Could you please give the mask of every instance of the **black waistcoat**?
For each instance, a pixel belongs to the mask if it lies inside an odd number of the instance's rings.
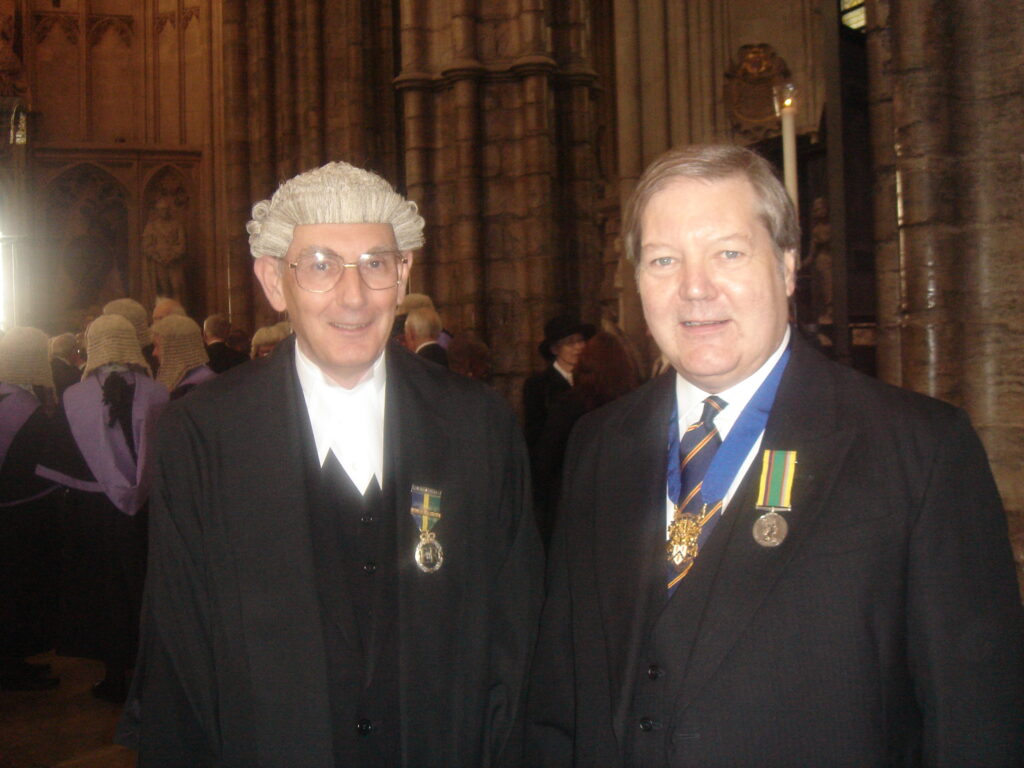
[[[651,585],[646,618],[646,629],[637,665],[632,697],[624,728],[624,764],[637,768],[670,765],[685,760],[686,745],[690,740],[702,738],[699,731],[681,732],[674,728],[679,695],[704,608],[709,597],[737,516],[735,511],[720,521],[702,548],[692,569],[666,601],[666,579],[661,576],[663,569],[657,569],[659,578]]]
[[[400,742],[397,625],[397,579],[395,513],[374,478],[365,495],[360,494],[331,452],[319,476],[310,515],[318,595],[322,610],[336,766],[391,766],[400,764]]]

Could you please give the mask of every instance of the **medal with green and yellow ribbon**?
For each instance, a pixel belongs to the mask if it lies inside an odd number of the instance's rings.
[[[442,565],[444,558],[443,549],[433,529],[441,517],[441,491],[421,486],[413,485],[411,489],[411,514],[415,519],[421,536],[414,553],[415,561],[420,570],[426,573],[436,572]]]
[[[788,523],[782,513],[791,511],[791,495],[797,460],[797,451],[774,450],[766,449],[763,453],[763,459],[758,498],[756,509],[762,513],[753,524],[752,536],[758,544],[765,547],[777,547],[784,541],[788,532]]]

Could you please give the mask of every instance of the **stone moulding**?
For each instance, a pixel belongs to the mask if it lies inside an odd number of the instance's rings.
[[[134,32],[134,17],[127,15],[95,15],[89,17],[89,46],[95,46],[109,28],[115,31],[125,46],[131,49]]]
[[[67,40],[71,45],[76,45],[78,41],[79,27],[77,15],[63,12],[38,12],[33,15],[33,28],[35,44],[39,45],[44,42],[54,27],[58,27],[64,33]]]
[[[446,65],[437,73],[417,71],[403,72],[392,80],[396,90],[443,90],[456,82],[469,79],[491,82],[511,81],[537,75],[548,75],[560,85],[591,85],[597,81],[598,75],[592,70],[576,65],[560,70],[555,60],[549,57],[532,55],[519,58],[511,62],[485,64],[469,59],[456,60]]]

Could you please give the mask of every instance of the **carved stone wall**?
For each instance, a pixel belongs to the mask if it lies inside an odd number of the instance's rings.
[[[277,319],[255,284],[244,226],[254,202],[271,195],[280,181],[330,160],[343,160],[377,171],[401,188],[403,179],[399,159],[400,134],[395,95],[394,4],[389,0],[224,0],[217,8],[220,58],[215,64],[215,83],[222,95],[213,130],[223,149],[216,167],[224,196],[224,228],[228,234],[221,266],[233,306],[257,326]]]
[[[80,275],[67,291],[25,290],[19,303],[24,317],[50,329],[64,326],[69,315],[87,313],[88,305],[106,300],[119,290],[151,306],[155,294],[141,245],[143,226],[153,204],[148,189],[154,178],[177,174],[186,202],[176,206],[176,215],[187,234],[186,290],[179,297],[197,317],[218,303],[221,276],[206,254],[219,251],[213,177],[211,60],[212,0],[19,0],[10,16],[0,7],[0,36],[22,61],[29,115],[25,130],[27,154],[23,200],[26,213],[10,233],[21,236],[18,257],[31,286],[44,285],[47,273],[43,266],[57,257],[57,275]],[[116,267],[108,270],[83,250],[79,265],[69,263],[70,253],[53,254],[57,232],[76,232],[90,242],[106,240]],[[115,180],[121,190],[120,211],[114,223],[107,201],[95,197],[103,176]],[[99,206],[105,212],[88,227],[85,218]]]
[[[1024,313],[1020,299],[1024,286],[1024,264],[1019,255],[1024,236],[1024,86],[1024,3],[988,0],[868,0],[873,81],[872,112],[878,178],[877,255],[879,281],[880,375],[893,382],[966,407],[986,446],[1007,511],[1021,576],[1024,583]]]
[[[491,345],[496,385],[516,403],[522,378],[541,363],[535,352],[545,320],[562,312],[596,311],[595,298],[601,281],[601,258],[595,206],[599,191],[594,93],[597,77],[590,62],[588,45],[591,8],[588,2],[510,2],[506,0],[457,0],[446,5],[404,2],[401,17],[401,69],[397,81],[404,120],[404,161],[408,194],[420,203],[428,225],[428,244],[413,278],[414,288],[431,294],[452,331],[475,331]],[[581,295],[589,296],[589,306],[581,306]]]
[[[726,75],[743,45],[767,44],[787,63],[799,91],[798,134],[816,134],[824,102],[820,3],[833,0],[788,0],[770,3],[754,0],[614,0],[618,157],[619,201],[623,205],[645,167],[656,157],[673,146],[694,143],[719,142],[747,144],[756,138],[734,131],[725,107]],[[623,264],[621,275],[620,312],[622,325],[637,344],[655,354],[646,337],[644,323],[630,268]]]

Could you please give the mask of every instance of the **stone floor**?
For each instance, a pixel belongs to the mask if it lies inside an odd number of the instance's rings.
[[[135,768],[134,752],[112,744],[113,733],[120,714],[120,707],[94,698],[91,693],[91,686],[103,677],[102,665],[96,662],[47,654],[30,659],[51,664],[54,674],[62,680],[56,689],[43,692],[18,692],[0,691],[0,768]]]

